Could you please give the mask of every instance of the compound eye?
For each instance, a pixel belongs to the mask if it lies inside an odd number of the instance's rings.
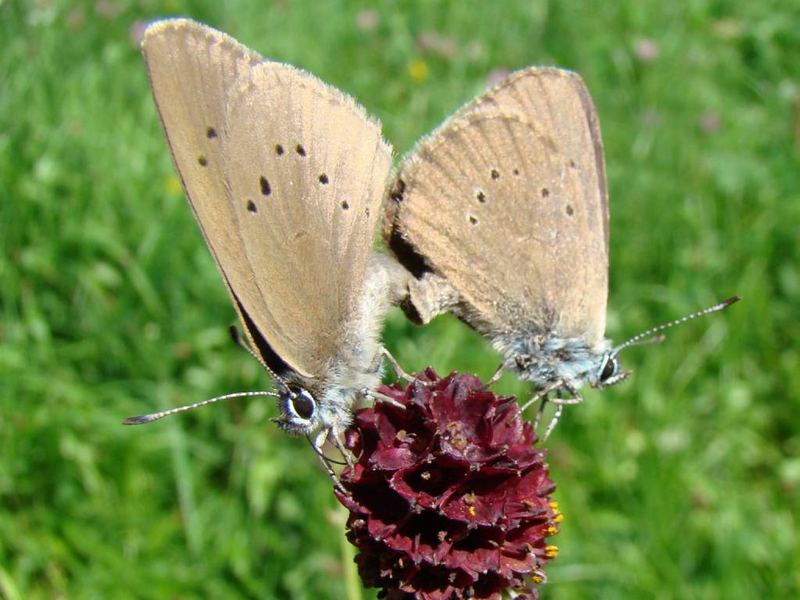
[[[315,409],[315,402],[308,392],[302,390],[298,393],[293,395],[290,399],[291,404],[294,411],[300,418],[307,420],[313,416]]]
[[[619,366],[616,357],[609,357],[606,362],[600,375],[600,382],[604,382],[608,380],[612,377],[617,374]]]

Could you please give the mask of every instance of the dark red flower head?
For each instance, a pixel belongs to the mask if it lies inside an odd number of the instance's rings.
[[[362,580],[369,586],[382,588],[382,597],[393,599],[499,599],[503,590],[513,590],[525,599],[539,596],[530,586],[544,581],[543,565],[557,554],[557,547],[546,544],[546,538],[557,533],[561,516],[550,496],[555,486],[549,478],[543,450],[533,447],[536,437],[531,424],[523,422],[516,399],[496,397],[474,376],[453,374],[441,380],[430,368],[404,389],[400,385],[384,386],[379,390],[405,408],[383,401],[358,413],[345,441],[355,458],[355,466],[344,469],[336,495],[349,512],[347,537],[361,551],[356,559]]]

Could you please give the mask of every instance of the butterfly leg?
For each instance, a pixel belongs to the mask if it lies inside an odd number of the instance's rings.
[[[326,440],[329,436],[331,430],[322,430],[312,440],[310,436],[306,434],[306,438],[320,461],[320,462],[336,488],[343,492],[344,491],[334,470],[331,464],[331,460],[325,455],[322,448]]]
[[[385,402],[393,406],[404,410],[405,406],[391,397],[376,390],[372,390],[364,389],[362,391],[365,396],[371,398],[375,401]]]
[[[537,390],[530,400],[521,407],[521,412],[523,412],[536,402],[542,400],[543,405],[546,401],[546,397],[549,393],[560,389],[563,385],[563,381],[559,380],[541,390]]]
[[[547,404],[547,397],[545,396],[541,398],[541,401],[537,409],[536,414],[534,420],[534,431],[539,431],[542,418],[545,409]],[[530,404],[530,400],[528,404]]]
[[[534,418],[534,430],[539,431],[541,421],[548,401],[548,394],[559,389],[563,386],[563,382],[559,380],[536,392],[529,401],[524,404],[521,409],[521,413],[529,408],[532,404],[538,401],[540,402]]]
[[[346,463],[346,466],[353,467],[353,457],[342,441],[342,434],[332,430],[329,434],[328,437],[335,448],[339,451]]]
[[[497,382],[501,378],[503,373],[505,369],[505,361],[498,366],[496,370],[487,382],[484,384],[487,389]]]
[[[415,378],[406,372],[392,354],[388,350],[388,349],[382,346],[380,351],[387,360],[394,371],[397,377],[404,380],[409,383],[415,379]]]
[[[556,406],[556,410],[545,431],[541,438],[542,442],[546,441],[549,436],[553,431],[561,416],[565,405],[573,405],[581,403],[584,400],[578,391],[570,386],[566,386],[566,390],[573,396],[570,398],[558,398],[550,400]]]

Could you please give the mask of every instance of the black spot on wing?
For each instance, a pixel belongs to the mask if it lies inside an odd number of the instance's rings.
[[[217,130],[213,127],[209,126],[206,130],[206,137],[209,139],[213,139],[217,137],[218,137]]]
[[[271,187],[268,180],[262,175],[259,180],[259,185],[262,195],[267,196],[271,195]]]

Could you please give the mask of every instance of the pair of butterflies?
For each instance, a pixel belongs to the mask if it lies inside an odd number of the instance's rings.
[[[392,166],[391,148],[382,138],[380,125],[349,97],[299,69],[264,59],[223,33],[186,19],[160,21],[147,28],[142,45],[157,108],[185,191],[241,321],[253,355],[271,375],[278,391],[245,393],[278,397],[279,425],[288,432],[307,434],[318,450],[327,438],[338,445],[355,403],[365,396],[376,397],[384,351],[379,341],[382,318],[392,304],[401,304],[415,321],[426,322],[440,312],[451,311],[490,340],[504,358],[501,369],[510,369],[538,386],[537,398],[560,392],[559,406],[580,400],[579,388],[586,383],[599,388],[625,378],[616,358],[620,350],[662,329],[651,330],[614,349],[604,337],[608,279],[608,202],[601,140],[595,108],[581,79],[574,73],[551,68],[525,68],[464,107],[416,147],[387,184]],[[393,258],[373,251],[373,237],[380,220]],[[129,424],[148,422],[197,405],[127,419]],[[732,299],[683,319],[724,308]]]

